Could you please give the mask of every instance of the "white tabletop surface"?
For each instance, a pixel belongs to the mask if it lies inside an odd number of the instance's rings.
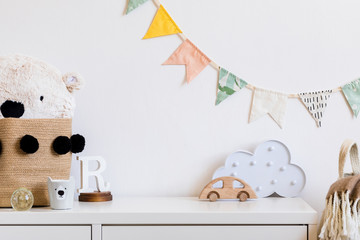
[[[9,208],[0,208],[0,224],[317,224],[317,213],[303,200],[299,198],[264,198],[242,202],[235,200],[225,200],[214,202],[192,198],[124,198],[115,196],[113,201],[109,202],[92,203],[75,201],[74,206],[72,210],[52,210],[48,207],[34,207],[30,211],[22,212],[17,212]]]

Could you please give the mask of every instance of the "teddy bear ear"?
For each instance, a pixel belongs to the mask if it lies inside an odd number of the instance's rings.
[[[81,75],[78,73],[70,72],[72,73],[67,73],[62,76],[62,79],[65,84],[67,88],[70,93],[73,93],[74,90],[79,90],[82,86],[84,83],[84,81]]]
[[[51,183],[52,182],[52,178],[48,176],[48,183]]]

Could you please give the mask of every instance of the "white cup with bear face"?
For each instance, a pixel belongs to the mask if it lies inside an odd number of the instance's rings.
[[[75,185],[75,181],[73,177],[72,178],[71,176],[69,180],[54,180],[50,178],[52,177],[48,177],[48,191],[50,202],[50,207],[53,209],[61,210],[70,209],[73,207],[74,195]]]

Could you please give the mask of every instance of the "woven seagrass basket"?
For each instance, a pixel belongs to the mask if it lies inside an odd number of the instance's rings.
[[[34,196],[34,206],[45,206],[49,205],[49,201],[47,187],[47,177],[49,176],[54,179],[67,179],[70,177],[71,159],[71,153],[60,155],[55,153],[51,145],[57,136],[66,136],[70,138],[72,131],[72,119],[28,119],[6,118],[0,120],[0,141],[2,146],[2,150],[0,154],[0,207],[11,207],[10,199],[13,191],[20,187],[24,187],[30,190]],[[20,148],[20,141],[23,136],[28,134],[35,137],[39,143],[39,148],[34,154],[26,154]]]

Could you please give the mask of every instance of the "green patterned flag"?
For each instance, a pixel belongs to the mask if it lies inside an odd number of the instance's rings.
[[[355,116],[357,117],[360,110],[360,80],[358,79],[357,79],[341,87],[345,97],[347,101]]]
[[[144,3],[148,1],[149,0],[129,0],[128,3],[126,13],[127,14],[135,9]]]
[[[229,72],[223,68],[220,67],[218,82],[218,88],[216,101],[216,105],[217,105],[234,93],[241,90],[241,89],[247,85],[247,83],[230,72]]]

